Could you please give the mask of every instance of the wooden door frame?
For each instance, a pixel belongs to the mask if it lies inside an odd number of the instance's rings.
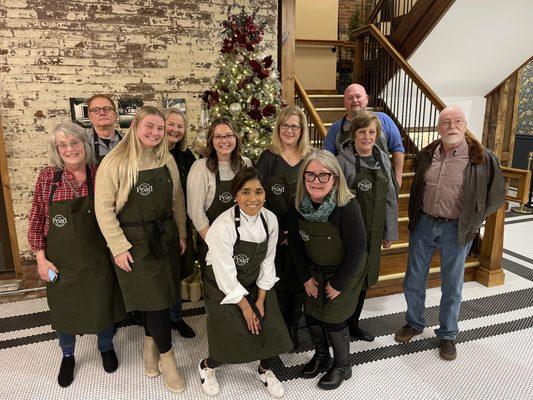
[[[7,220],[7,228],[9,236],[12,260],[16,276],[21,278],[22,272],[18,242],[17,238],[15,220],[12,201],[10,180],[7,165],[7,161],[4,144],[4,140],[2,119],[0,115],[0,175],[2,187],[3,202],[5,207],[5,212]]]

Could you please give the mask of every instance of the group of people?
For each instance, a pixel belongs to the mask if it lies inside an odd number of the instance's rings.
[[[177,329],[184,338],[196,335],[181,316],[180,279],[191,274],[195,257],[200,263],[204,288],[209,354],[197,364],[204,393],[215,397],[220,391],[215,369],[224,364],[260,361],[255,375],[272,397],[281,398],[285,389],[271,369],[276,356],[298,347],[298,330],[303,316],[316,350],[302,369],[301,377],[310,379],[322,374],[317,386],[325,390],[338,388],[352,373],[349,358],[350,337],[370,341],[375,337],[358,326],[367,290],[379,277],[381,251],[398,238],[397,198],[403,166],[403,150],[399,131],[386,114],[366,112],[368,97],[363,87],[354,83],[344,93],[347,116],[333,124],[324,143],[325,150],[315,150],[310,144],[305,113],[294,105],[279,110],[269,149],[263,151],[255,167],[242,153],[243,144],[231,121],[222,117],[211,122],[203,155],[198,161],[187,147],[187,120],[184,112],[145,106],[137,112],[125,136],[115,130],[117,115],[113,99],[100,93],[87,100],[92,127],[89,132],[68,121],[55,127],[50,138],[51,166],[44,168],[38,176],[30,215],[28,239],[37,260],[39,274],[47,283],[47,298],[63,355],[57,382],[65,388],[74,380],[76,334],[96,334],[105,372],[112,373],[119,367],[113,344],[116,323],[137,311],[144,327],[143,356],[145,376],[163,376],[164,385],[175,394],[185,390],[185,382],[177,367],[170,330]],[[484,218],[499,207],[503,199],[503,181],[496,157],[466,132],[466,121],[461,110],[452,106],[441,113],[438,124],[441,139],[423,150],[412,187],[409,211],[411,236],[407,272],[404,286],[407,303],[406,325],[396,332],[396,339],[405,343],[424,329],[425,281],[432,255],[438,248],[442,258],[441,327],[437,330],[442,358],[453,359],[465,257]]]

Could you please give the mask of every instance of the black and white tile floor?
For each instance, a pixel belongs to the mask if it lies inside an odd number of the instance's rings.
[[[361,324],[377,336],[373,343],[353,341],[351,345],[352,378],[335,391],[327,393],[315,387],[318,379],[306,380],[296,378],[302,366],[312,355],[312,347],[305,329],[300,330],[301,347],[297,352],[281,355],[274,367],[277,377],[284,381],[287,399],[498,399],[533,400],[533,234],[533,216],[509,216],[506,220],[504,251],[505,286],[487,288],[475,282],[465,283],[458,344],[458,358],[450,363],[439,358],[433,328],[438,322],[439,288],[429,289],[427,296],[427,317],[429,326],[417,340],[400,345],[393,340],[393,331],[402,324],[406,305],[402,294],[373,298],[366,301]],[[205,316],[202,303],[185,304],[186,321],[198,332],[194,339],[183,339],[174,332],[173,341],[179,366],[187,382],[187,391],[177,396],[165,390],[161,377],[150,379],[143,375],[141,348],[143,330],[137,326],[129,326],[119,329],[115,338],[115,345],[121,365],[113,375],[103,371],[94,335],[84,335],[77,342],[75,381],[68,389],[59,388],[56,379],[61,357],[55,334],[50,330],[48,309],[45,298],[0,305],[0,400],[51,399],[125,399],[129,400],[170,399],[204,399],[196,369],[198,361],[207,354]],[[217,373],[221,388],[220,399],[270,399],[264,388],[252,375],[257,364],[222,366]]]

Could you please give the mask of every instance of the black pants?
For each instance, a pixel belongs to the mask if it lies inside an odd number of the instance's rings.
[[[213,369],[218,367],[224,364],[224,363],[219,362],[210,358],[206,358],[204,362],[202,363],[202,367],[206,365],[210,368]],[[276,357],[274,357],[266,359],[260,360],[260,365],[262,369],[266,370],[270,370],[272,365],[275,358]]]
[[[355,310],[351,317],[347,320],[350,325],[358,325],[363,306],[365,301],[366,295],[367,292],[365,290],[361,290],[358,300],[358,302]]]
[[[154,311],[142,311],[141,316],[146,336],[149,336],[153,338],[160,354],[170,351],[172,347],[171,340],[171,323],[169,310],[167,307],[166,309]]]
[[[347,320],[339,323],[331,324],[333,323],[327,323],[319,320],[311,316],[306,314],[305,317],[306,322],[307,326],[313,326],[322,325],[327,331],[332,332],[336,332],[346,328],[347,324]]]
[[[287,327],[297,327],[299,321],[303,313],[303,305],[305,298],[305,292],[287,292],[279,290],[276,290],[277,300],[284,320]]]

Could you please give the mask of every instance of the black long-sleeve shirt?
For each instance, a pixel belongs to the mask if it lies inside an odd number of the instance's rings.
[[[359,203],[353,198],[345,207],[336,207],[330,215],[328,221],[339,228],[339,234],[344,244],[345,254],[344,258],[340,265],[337,273],[329,282],[332,287],[339,291],[345,290],[347,283],[356,273],[358,268],[363,268],[365,265],[360,265],[362,258],[366,251],[366,237],[364,224]],[[309,259],[305,250],[304,243],[300,236],[298,225],[299,220],[303,218],[299,212],[293,207],[289,210],[288,219],[288,225],[289,233],[288,237],[289,253],[300,278],[303,283],[312,278],[309,269],[314,263]],[[329,250],[325,248],[320,250],[325,252]]]

